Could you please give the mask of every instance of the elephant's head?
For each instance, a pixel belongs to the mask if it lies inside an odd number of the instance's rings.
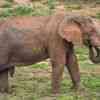
[[[66,15],[66,16],[61,24],[60,23],[59,32],[60,36],[62,37],[69,42],[72,42],[74,44],[82,44],[86,45],[89,49],[89,52],[90,60],[95,63],[100,63],[100,49],[99,51],[100,43],[100,33],[99,28],[98,28],[96,23],[95,20],[94,20],[90,17],[86,16],[74,15]]]

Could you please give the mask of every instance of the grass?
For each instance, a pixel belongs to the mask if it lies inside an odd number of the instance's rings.
[[[85,91],[80,92],[76,92],[70,89],[71,85],[72,85],[71,82],[70,78],[69,78],[64,77],[64,78],[61,85],[61,91],[60,95],[56,97],[52,96],[51,91],[51,81],[49,77],[45,77],[47,76],[45,74],[44,77],[40,75],[41,76],[37,76],[39,75],[39,73],[33,74],[35,75],[30,75],[32,72],[32,68],[18,68],[16,74],[16,75],[12,81],[12,83],[14,86],[13,90],[13,94],[9,95],[8,96],[9,99],[7,100],[99,100],[100,96],[100,75],[82,74],[81,75],[81,84],[85,87]],[[41,72],[46,69],[42,69],[40,66],[36,66],[39,68],[34,68],[35,71],[41,68]],[[42,74],[44,74],[43,72]],[[68,77],[68,73],[67,76]]]
[[[13,80],[12,79],[12,83],[14,86],[13,90],[14,92],[13,94],[9,95],[8,96],[9,99],[7,100],[99,100],[100,96],[100,73],[98,74],[94,73],[96,74],[91,73],[97,68],[98,70],[99,65],[98,65],[91,63],[90,62],[88,58],[88,50],[85,48],[77,48],[76,51],[80,65],[80,70],[82,71],[80,72],[85,71],[85,73],[81,73],[81,85],[85,87],[84,88],[82,91],[78,92],[76,92],[70,89],[70,88],[72,85],[72,83],[68,74],[69,73],[65,74],[67,75],[67,79],[66,79],[66,75],[63,79],[61,85],[61,92],[59,96],[53,97],[51,91],[51,84],[50,73],[47,72],[47,70],[50,66],[47,61],[32,65],[30,68],[24,67],[26,68],[18,68],[15,76]],[[48,74],[50,75],[48,77],[47,73]],[[35,74],[34,72],[35,70]]]
[[[13,0],[7,0],[5,1],[12,2],[13,2]]]
[[[48,0],[47,4],[50,9],[54,9],[58,3],[57,0]]]
[[[99,19],[100,19],[100,12],[96,14],[96,18]]]
[[[0,6],[3,8],[11,8],[12,7],[12,3],[10,2],[6,2]]]
[[[76,51],[78,58],[80,62],[80,67],[81,65],[80,69],[81,71],[85,70],[86,72],[86,74],[82,73],[84,74],[81,74],[81,78],[82,82],[81,80],[82,85],[86,88],[86,91],[81,94],[76,94],[76,93],[71,91],[69,87],[71,87],[71,86],[70,82],[71,83],[70,79],[67,79],[67,81],[64,77],[64,80],[62,82],[62,88],[61,95],[54,100],[99,100],[100,94],[100,75],[93,74],[91,73],[93,69],[95,69],[100,66],[92,63],[91,64],[88,58],[88,50],[85,48],[78,48],[80,49],[76,49]],[[49,88],[50,88],[50,82],[46,85],[45,83],[45,87],[48,87],[49,85],[49,87],[46,91],[46,94],[41,93],[39,94],[43,94],[40,96],[47,96],[45,95],[50,96],[51,94]],[[41,68],[40,64],[38,67],[37,63],[35,66],[38,68]],[[47,67],[46,65],[45,67]],[[41,81],[40,82],[41,84]]]
[[[44,69],[48,69],[48,63],[46,62],[41,62],[43,63],[39,63],[32,65],[33,68],[37,68]]]
[[[35,5],[31,6],[27,5],[19,5],[13,8],[6,8],[5,6],[5,8],[1,10],[0,15],[1,18],[13,16],[41,16],[39,15],[43,16],[51,14],[51,13],[50,9],[46,6],[39,6],[41,7],[37,6],[37,8]]]
[[[0,14],[0,17],[5,17],[14,16],[18,16],[31,15],[33,10],[32,8],[27,6],[28,7],[24,6],[20,5],[22,6],[18,6],[15,8],[7,8],[6,10],[6,8],[3,10],[2,11]]]
[[[83,9],[82,8],[82,6],[78,4],[72,4],[70,5],[65,5],[65,9],[68,10],[74,10],[72,9],[77,10]]]

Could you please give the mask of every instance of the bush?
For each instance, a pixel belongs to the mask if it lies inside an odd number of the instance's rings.
[[[57,1],[55,0],[48,0],[48,6],[50,9],[54,9],[57,3]]]
[[[96,16],[96,18],[100,19],[100,13],[97,13]]]
[[[5,1],[12,2],[13,2],[13,0],[7,0]]]

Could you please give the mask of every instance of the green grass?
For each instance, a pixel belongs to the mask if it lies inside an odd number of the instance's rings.
[[[99,19],[100,19],[100,12],[96,14],[96,18]]]
[[[0,14],[0,17],[4,17],[15,16],[21,16],[28,15],[32,15],[33,9],[30,7],[22,6],[18,6],[15,8],[6,8],[3,10],[2,11]]]
[[[34,68],[47,69],[48,67],[48,63],[47,62],[43,62],[41,63],[33,64],[32,67]]]
[[[76,92],[70,89],[70,88],[72,85],[72,83],[67,72],[67,80],[65,76],[64,78],[61,85],[61,91],[60,95],[56,97],[52,97],[51,88],[51,82],[50,78],[44,76],[43,78],[43,76],[39,76],[38,78],[38,74],[37,72],[37,76],[36,76],[29,80],[28,78],[25,82],[24,78],[23,80],[20,80],[17,82],[18,86],[16,89],[18,90],[19,94],[16,95],[24,95],[29,91],[33,93],[34,94],[29,95],[29,97],[27,97],[25,96],[23,100],[25,99],[26,100],[30,98],[30,100],[44,100],[45,97],[50,98],[47,100],[51,99],[49,100],[99,100],[100,96],[100,75],[96,74],[92,74],[91,72],[91,70],[89,74],[88,71],[90,70],[97,69],[96,68],[100,66],[92,63],[91,64],[88,58],[88,50],[85,48],[80,48],[76,49],[76,51],[80,65],[80,69],[82,72],[82,70],[86,71],[85,75],[83,72],[81,75],[81,85],[84,86],[84,90],[79,92]],[[48,61],[32,65],[32,68],[36,70],[41,69],[41,70],[45,70],[48,69],[48,62],[46,62]],[[24,87],[26,87],[26,88],[24,91]],[[22,91],[23,91],[23,93],[19,93]],[[43,72],[42,74],[44,74]]]
[[[66,76],[63,80],[61,86],[61,91],[60,95],[56,97],[52,96],[51,90],[52,90],[51,86],[51,82],[50,78],[43,76],[45,77],[39,76],[38,77],[38,73],[36,74],[37,76],[30,76],[29,73],[25,73],[25,72],[29,72],[22,69],[18,70],[17,69],[17,74],[15,78],[16,79],[13,79],[12,83],[15,87],[14,86],[13,91],[14,93],[10,95],[8,95],[8,98],[10,98],[6,100],[45,100],[45,99],[43,98],[48,98],[50,99],[46,99],[46,100],[76,100],[99,100],[100,96],[100,76],[96,75],[92,76],[91,74],[82,74],[81,77],[81,83],[84,87],[85,90],[80,92],[76,92],[70,89],[70,88],[72,85],[70,78],[67,78],[66,80]],[[24,73],[21,72],[23,71]],[[37,68],[36,69],[37,71]]]
[[[2,18],[3,17],[16,16],[41,16],[39,15],[43,16],[51,14],[51,12],[49,8],[47,6],[37,7],[25,5],[19,5],[13,8],[6,8],[6,7],[3,9],[2,10],[0,13],[0,17]]]
[[[6,3],[2,4],[1,8],[11,8],[12,7],[12,3],[10,2],[4,2]]]
[[[83,90],[82,93],[78,93],[78,95],[75,91],[74,93],[70,88],[72,84],[71,83],[70,77],[69,79],[68,77],[67,81],[65,77],[64,80],[62,82],[61,92],[60,96],[56,97],[57,98],[53,100],[99,100],[100,94],[100,75],[98,75],[90,73],[88,74],[89,73],[83,74],[85,73],[81,74],[81,83],[84,87],[86,89],[85,92]],[[88,50],[85,48],[80,48],[76,49],[76,54],[77,52],[78,59],[80,63],[80,69],[81,71],[84,70],[87,72],[89,71],[87,70],[94,70],[92,69],[96,68],[100,66],[89,62],[87,61],[89,61],[88,56]],[[37,89],[34,91],[38,91],[37,95],[38,94],[37,98],[40,100],[43,100],[39,98],[47,96],[51,98],[52,98],[50,80],[46,79],[48,78],[43,78],[43,77],[39,79],[40,78],[36,78],[36,80],[39,82],[37,82],[39,86],[39,89],[35,88]],[[34,66],[32,67],[37,69],[40,68],[44,68],[42,69],[48,68],[48,63],[46,64],[47,63],[43,63],[39,64],[31,65]],[[44,83],[45,85],[45,86],[43,85]]]
[[[82,6],[78,4],[72,4],[70,5],[65,5],[65,9],[68,10],[74,10],[72,9],[77,10],[83,9],[82,8]]]
[[[57,0],[48,0],[47,4],[50,9],[54,9],[58,3]]]
[[[13,2],[13,0],[7,0],[5,1],[12,2]]]

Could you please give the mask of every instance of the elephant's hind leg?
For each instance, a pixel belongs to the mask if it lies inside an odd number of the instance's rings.
[[[8,64],[1,64],[0,67],[0,90],[1,94],[3,92],[8,92],[9,90],[9,86],[8,73],[9,72],[11,76],[14,74],[14,66],[6,65]]]
[[[3,92],[8,92],[9,85],[8,78],[8,70],[4,70],[6,71],[0,72],[0,90],[1,94]]]
[[[1,42],[0,47],[0,92],[8,92],[9,87],[8,76],[8,72],[12,71],[11,70],[11,68],[15,67],[13,65],[12,67],[9,63],[11,58],[11,52],[10,54],[11,51],[9,47],[11,45],[8,45],[8,41],[9,40],[5,41],[1,38],[0,39],[0,44]],[[13,75],[13,73],[10,74]]]

